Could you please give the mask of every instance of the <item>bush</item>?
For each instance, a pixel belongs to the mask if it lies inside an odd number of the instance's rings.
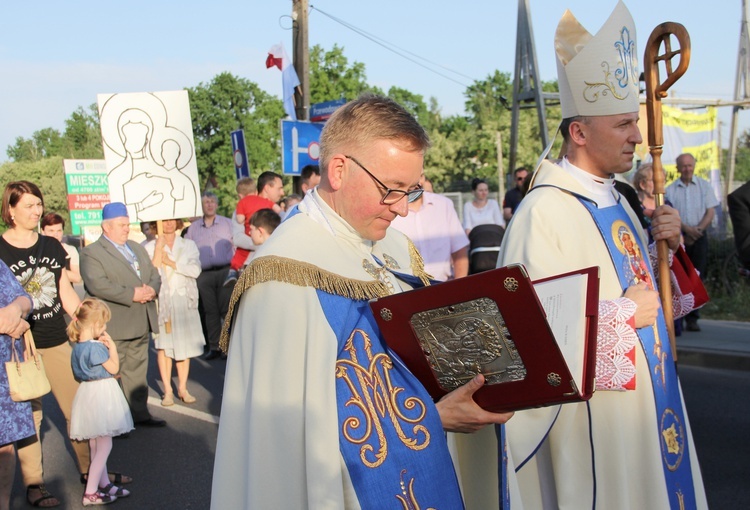
[[[704,283],[708,291],[710,300],[702,310],[702,316],[710,319],[744,321],[750,321],[750,278],[741,275],[737,258],[733,239],[729,237],[724,239],[709,239],[709,258],[707,272],[704,278]]]

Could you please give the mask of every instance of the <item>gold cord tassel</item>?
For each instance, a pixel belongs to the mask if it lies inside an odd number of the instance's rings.
[[[244,292],[253,286],[261,283],[274,281],[281,282],[303,287],[312,287],[321,291],[359,301],[367,300],[388,295],[388,290],[385,284],[379,281],[365,281],[350,279],[322,269],[312,264],[282,257],[274,256],[268,256],[254,259],[241,274],[236,283],[230,300],[229,307],[221,332],[219,346],[225,354],[228,350],[232,320],[238,304]]]
[[[424,262],[422,257],[418,250],[411,240],[407,236],[409,253],[410,257],[412,274],[420,279],[420,280],[425,286],[429,286],[432,276],[427,273],[424,268]]]

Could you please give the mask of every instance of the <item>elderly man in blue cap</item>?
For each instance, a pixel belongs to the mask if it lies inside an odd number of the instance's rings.
[[[103,235],[95,242],[83,249],[81,255],[81,272],[87,294],[105,301],[111,309],[112,317],[107,330],[115,342],[120,360],[120,373],[122,386],[136,426],[160,427],[166,425],[165,421],[152,417],[147,407],[148,390],[147,379],[149,333],[158,331],[158,316],[155,300],[158,295],[161,283],[158,271],[153,265],[146,251],[139,243],[129,240],[130,222],[125,204],[114,202],[104,206],[102,213],[102,225]]]

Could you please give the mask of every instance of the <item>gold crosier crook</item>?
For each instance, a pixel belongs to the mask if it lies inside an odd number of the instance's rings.
[[[664,204],[665,178],[661,157],[663,150],[663,132],[661,99],[667,96],[667,90],[685,73],[689,64],[691,48],[689,34],[682,24],[671,22],[666,22],[659,25],[652,31],[646,47],[644,59],[644,73],[646,88],[646,104],[648,131],[648,142],[653,164],[653,175],[655,206],[658,207]],[[658,285],[665,319],[673,355],[676,361],[676,348],[669,263],[669,248],[666,240],[657,241],[657,258],[659,270]],[[663,61],[666,72],[666,78],[662,83],[660,77],[660,65]],[[672,50],[672,36],[677,40],[678,46],[676,50]],[[672,59],[679,56],[677,68],[673,70]],[[659,54],[663,43],[665,53]]]

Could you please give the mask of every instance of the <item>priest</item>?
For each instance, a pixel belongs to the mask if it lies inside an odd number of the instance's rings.
[[[408,205],[424,192],[418,184],[429,139],[412,115],[392,100],[368,95],[344,105],[330,117],[321,135],[321,180],[258,251],[236,284],[227,321],[232,331],[221,340],[228,357],[213,480],[212,509],[251,509],[464,508],[464,501],[445,431],[470,433],[482,429],[494,435],[492,424],[504,424],[512,415],[485,412],[471,398],[485,381],[481,375],[434,403],[425,389],[384,344],[367,304],[369,299],[429,284],[420,255],[404,235],[388,226],[395,217],[407,215]],[[487,479],[481,490],[471,493],[471,509],[497,508],[514,493],[513,478],[505,475],[502,451],[496,449],[490,465],[480,464],[458,446],[456,464],[472,485]]]

